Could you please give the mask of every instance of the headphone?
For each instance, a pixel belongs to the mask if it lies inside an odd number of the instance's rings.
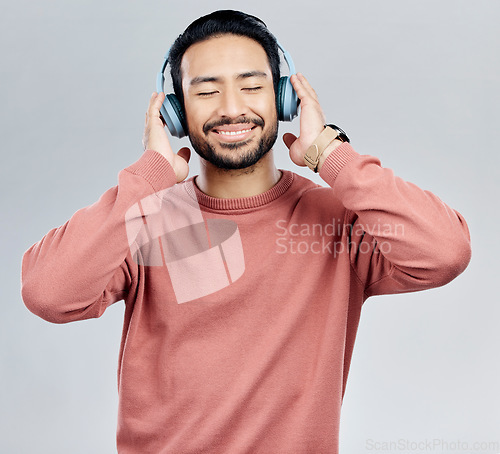
[[[187,125],[184,111],[180,102],[174,94],[166,94],[165,99],[160,109],[160,112],[171,134],[176,137],[181,138],[187,135]],[[297,116],[298,110],[298,106],[300,102],[288,76],[284,76],[280,78],[276,95],[276,102],[279,121],[290,121]],[[161,71],[157,74],[156,85],[156,92],[164,92],[164,84],[165,80],[164,73],[169,60],[170,48],[165,56]],[[294,64],[290,54],[277,42],[278,47],[283,53],[284,57],[289,69],[290,76],[296,73]]]

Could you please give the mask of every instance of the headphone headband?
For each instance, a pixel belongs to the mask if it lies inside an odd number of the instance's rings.
[[[285,50],[281,44],[277,40],[277,44],[279,48],[282,52],[285,60],[289,69],[289,76],[296,74],[295,66],[292,58],[289,52]]]

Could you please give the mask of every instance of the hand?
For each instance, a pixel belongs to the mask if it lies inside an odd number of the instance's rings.
[[[177,154],[173,152],[169,142],[167,134],[164,128],[165,124],[160,114],[160,108],[165,98],[165,94],[162,92],[158,93],[154,92],[151,97],[146,115],[144,133],[142,142],[145,150],[148,149],[156,151],[164,156],[169,162],[173,168],[179,182],[184,180],[188,175],[189,171],[188,162],[190,158],[190,149],[186,147],[180,149]]]
[[[291,82],[301,102],[300,106],[301,110],[300,115],[300,136],[297,138],[294,134],[286,133],[283,136],[283,140],[289,151],[290,157],[294,163],[300,166],[305,166],[304,157],[309,147],[316,139],[323,130],[326,119],[319,102],[317,94],[304,76],[300,73],[291,76]]]

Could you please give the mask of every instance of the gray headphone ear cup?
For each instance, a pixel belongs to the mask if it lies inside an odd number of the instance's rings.
[[[285,95],[284,97],[287,80],[287,77],[281,77],[278,83],[277,94],[276,98],[278,119],[281,121],[284,121],[284,103]]]
[[[298,106],[300,102],[289,77],[283,77],[283,85],[280,92],[281,94],[281,121],[291,121],[297,116],[298,112]]]
[[[167,94],[166,96],[173,108],[176,115],[184,130],[184,135],[187,135],[187,131],[185,115],[181,104],[177,98],[174,94]]]

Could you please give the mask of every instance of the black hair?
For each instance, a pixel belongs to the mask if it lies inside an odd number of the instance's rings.
[[[280,75],[280,60],[277,40],[261,19],[240,11],[228,10],[219,10],[199,18],[191,23],[181,35],[174,42],[169,53],[169,61],[174,93],[184,108],[184,98],[182,90],[181,62],[184,54],[189,47],[195,43],[204,41],[214,37],[219,37],[228,34],[248,37],[259,43],[266,52],[271,69],[275,93],[277,92]]]

